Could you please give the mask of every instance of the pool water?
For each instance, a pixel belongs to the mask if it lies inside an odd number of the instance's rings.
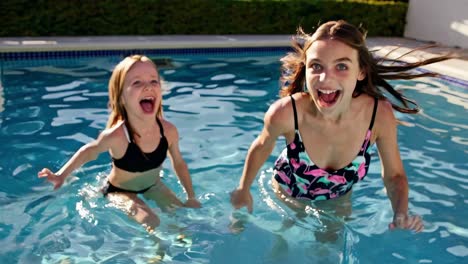
[[[392,82],[399,89],[418,101],[424,112],[418,115],[396,115],[407,125],[399,127],[400,151],[410,183],[410,211],[423,217],[426,227],[423,233],[415,234],[404,231],[389,231],[387,226],[392,218],[391,205],[385,194],[376,149],[372,155],[374,161],[365,180],[355,186],[352,199],[353,213],[346,223],[332,215],[319,217],[313,212],[301,220],[274,195],[269,184],[273,162],[284,146],[284,140],[280,138],[275,149],[253,184],[254,212],[251,216],[244,209],[233,211],[228,195],[238,184],[247,150],[262,128],[264,111],[278,98],[279,58],[284,54],[278,53],[241,54],[175,55],[156,59],[167,64],[159,70],[165,81],[164,116],[178,127],[182,154],[189,166],[196,194],[204,207],[200,209],[180,209],[172,214],[161,213],[154,203],[148,202],[162,219],[158,234],[164,241],[160,246],[138,225],[103,199],[98,190],[110,169],[109,154],[104,154],[75,172],[66,185],[56,191],[45,181],[37,178],[37,172],[45,166],[55,171],[82,145],[94,138],[103,130],[107,121],[107,83],[113,66],[119,61],[119,57],[98,57],[46,60],[23,60],[2,62],[0,98],[0,263],[156,263],[159,258],[161,263],[462,263],[468,261],[468,198],[468,149],[468,86],[434,78]],[[322,217],[343,225],[335,242],[324,243],[316,240],[314,233],[322,228]],[[184,194],[167,160],[162,180],[183,199]]]

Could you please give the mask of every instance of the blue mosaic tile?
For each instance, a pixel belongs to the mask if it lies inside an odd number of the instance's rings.
[[[161,55],[195,55],[199,54],[220,55],[239,53],[247,54],[250,53],[273,53],[290,51],[290,47],[253,47],[249,48],[204,48],[182,49],[136,49],[114,50],[100,50],[66,51],[55,51],[21,52],[0,52],[0,60],[9,61],[32,59],[41,59],[48,58],[46,59],[67,58],[87,57],[106,56],[117,56],[124,57],[133,54],[144,54],[148,56]]]
[[[465,88],[468,88],[468,81],[463,80],[448,76],[444,75],[438,75],[437,78],[439,78],[446,82],[456,84]],[[424,73],[431,72],[431,71],[421,68],[416,69],[416,70]]]

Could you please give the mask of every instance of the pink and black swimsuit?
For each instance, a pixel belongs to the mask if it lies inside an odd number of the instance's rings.
[[[287,193],[293,197],[300,199],[319,200],[326,200],[336,198],[345,194],[352,189],[353,184],[364,178],[367,173],[371,158],[369,152],[369,148],[374,120],[378,103],[378,99],[375,99],[374,107],[371,122],[364,141],[361,148],[355,159],[345,167],[337,170],[322,169],[313,163],[306,152],[299,132],[295,100],[291,97],[294,112],[295,132],[295,136],[294,141],[287,145],[276,161],[274,168],[274,178]]]

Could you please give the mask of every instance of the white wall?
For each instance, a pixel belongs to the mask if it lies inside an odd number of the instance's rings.
[[[468,0],[410,0],[407,16],[407,23],[404,35],[405,37],[428,41],[433,41],[450,46],[456,46],[468,48]]]

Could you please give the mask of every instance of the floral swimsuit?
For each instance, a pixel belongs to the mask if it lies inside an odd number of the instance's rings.
[[[293,197],[300,199],[319,200],[326,200],[335,198],[343,195],[352,189],[352,185],[365,177],[371,160],[369,152],[369,145],[378,102],[377,97],[375,100],[372,118],[365,139],[359,152],[356,157],[350,164],[345,167],[335,171],[326,169],[322,169],[313,163],[306,152],[298,128],[297,115],[295,101],[291,95],[292,104],[294,112],[295,130],[295,134],[294,141],[287,145],[276,161],[274,169],[274,178],[287,193]]]

